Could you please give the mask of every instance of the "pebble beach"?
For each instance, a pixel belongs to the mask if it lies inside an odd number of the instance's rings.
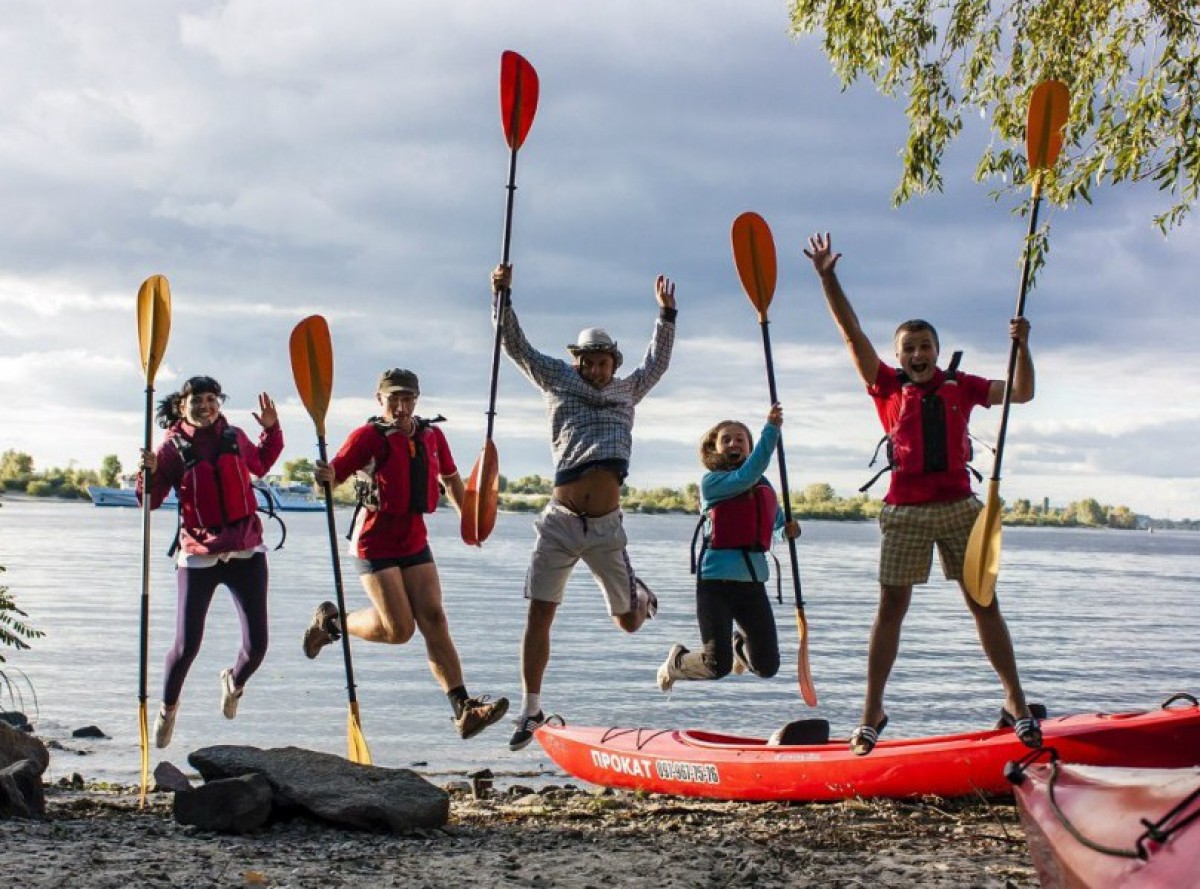
[[[0,820],[0,868],[15,884],[32,889],[68,887],[380,887],[517,886],[587,889],[751,886],[756,887],[999,887],[1013,889],[1038,886],[1013,802],[1005,799],[851,801],[829,804],[738,803],[668,797],[564,785],[534,789],[517,784],[496,787],[489,797],[477,800],[465,782],[450,782],[451,816],[444,828],[419,830],[400,836],[363,833],[300,819],[276,823],[256,834],[232,836],[203,831],[175,823],[170,792],[153,792],[140,810],[136,786],[73,785],[66,780],[46,788],[47,821]]]

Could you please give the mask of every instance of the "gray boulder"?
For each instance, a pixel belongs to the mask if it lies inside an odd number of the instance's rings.
[[[188,791],[193,789],[189,780],[181,770],[168,761],[160,761],[152,773],[155,780],[155,789],[161,791]]]
[[[44,791],[41,779],[41,768],[29,760],[21,760],[0,770],[0,818],[15,817],[34,819],[46,819]]]
[[[220,779],[206,783],[200,787],[174,793],[173,813],[177,822],[216,832],[243,834],[258,830],[268,823],[272,814],[273,793],[270,783],[261,774],[251,773],[234,778]]]
[[[208,782],[257,772],[267,779],[273,789],[275,814],[284,817],[300,814],[337,824],[377,832],[403,833],[419,828],[441,827],[449,818],[449,794],[410,770],[359,765],[335,755],[293,747],[264,750],[250,746],[220,745],[201,749],[190,754],[188,761]]]
[[[39,776],[44,772],[49,763],[49,753],[45,745],[38,739],[3,722],[0,722],[0,769],[26,759],[35,765]]]

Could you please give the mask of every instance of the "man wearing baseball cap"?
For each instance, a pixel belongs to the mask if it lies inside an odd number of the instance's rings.
[[[360,527],[356,521],[353,545],[362,584],[371,606],[340,616],[334,602],[322,602],[303,638],[305,656],[314,659],[323,647],[347,632],[367,641],[403,645],[419,630],[425,641],[430,669],[452,705],[455,725],[462,738],[470,738],[501,719],[509,707],[507,698],[471,697],[466,690],[463,671],[443,607],[440,580],[429,544],[424,515],[437,509],[443,487],[456,509],[461,512],[465,489],[444,434],[433,423],[414,414],[421,387],[417,375],[409,369],[391,368],[380,374],[376,397],[383,413],[354,430],[331,462],[317,461],[314,474],[318,482],[336,485],[358,473],[366,493],[359,498],[367,514]]]
[[[513,270],[503,265],[493,270],[492,279],[503,347],[514,364],[546,397],[555,467],[553,497],[535,522],[537,536],[524,588],[529,607],[521,655],[523,693],[522,710],[509,744],[511,750],[523,749],[546,719],[540,700],[542,681],[549,659],[552,624],[573,567],[582,559],[604,594],[613,623],[626,632],[633,633],[658,610],[656,597],[636,575],[628,556],[620,506],[620,489],[629,469],[635,408],[667,370],[675,339],[675,284],[661,274],[654,282],[659,311],[650,345],[641,364],[625,377],[615,376],[624,359],[616,341],[602,327],[585,328],[567,348],[571,362],[541,353],[529,344],[507,299]]]

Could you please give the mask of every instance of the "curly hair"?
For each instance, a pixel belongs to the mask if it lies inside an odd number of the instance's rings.
[[[750,430],[744,423],[734,420],[722,420],[712,427],[705,433],[700,442],[699,453],[701,463],[710,471],[723,471],[737,468],[744,460],[744,456],[735,460],[717,452],[717,441],[722,429],[731,426],[736,426],[742,429],[746,434],[750,447],[753,448],[754,442],[753,436]]]
[[[155,415],[158,425],[165,430],[184,418],[183,402],[192,395],[210,393],[215,394],[223,405],[227,397],[223,392],[218,381],[208,376],[195,376],[187,379],[179,391],[165,396],[158,404]]]

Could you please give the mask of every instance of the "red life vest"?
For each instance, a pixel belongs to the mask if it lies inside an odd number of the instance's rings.
[[[231,524],[253,514],[257,508],[257,501],[251,483],[251,474],[241,454],[237,431],[227,426],[220,431],[216,458],[212,461],[203,459],[197,454],[194,442],[180,431],[170,437],[184,464],[184,476],[177,487],[183,526],[190,528],[215,528]]]
[[[386,449],[376,461],[371,475],[375,485],[374,496],[365,498],[362,505],[393,515],[431,513],[436,510],[442,493],[437,468],[440,463],[437,437],[430,425],[444,419],[440,416],[431,420],[415,418],[416,428],[412,437],[405,436],[392,427],[382,426],[373,419],[371,423],[383,438]]]
[[[962,352],[955,352],[946,372],[939,371],[930,385],[919,386],[911,382],[903,372],[897,374],[901,385],[899,409],[894,423],[889,428],[884,403],[876,402],[877,411],[886,431],[870,464],[874,466],[880,448],[886,445],[888,464],[858,491],[864,492],[884,473],[890,470],[898,474],[913,476],[931,473],[945,473],[962,476],[975,470],[968,465],[972,455],[969,433],[968,410],[964,410],[957,378],[957,368]]]
[[[708,510],[709,531],[707,545],[711,549],[739,549],[754,552],[765,552],[770,549],[778,507],[778,501],[774,491],[765,481],[761,480],[751,488],[741,494],[714,503]]]
[[[701,518],[693,535],[691,569],[699,581],[705,550],[710,549],[735,549],[741,551],[751,578],[757,579],[749,554],[753,552],[766,552],[770,551],[778,506],[778,500],[773,488],[761,478],[754,486],[740,494],[713,503]],[[696,551],[696,541],[703,535],[698,557]],[[709,533],[704,534],[706,523]]]

